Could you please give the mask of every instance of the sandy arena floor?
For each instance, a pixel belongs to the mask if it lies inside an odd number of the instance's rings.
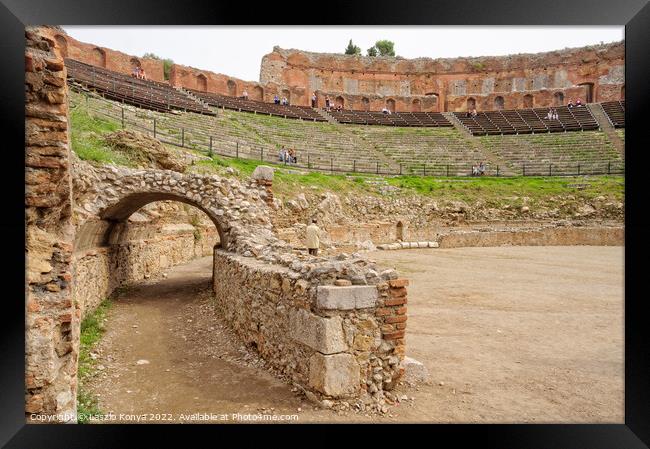
[[[391,408],[387,416],[368,416],[352,412],[339,413],[315,407],[285,384],[267,373],[235,339],[223,321],[213,314],[207,293],[211,274],[211,258],[200,259],[170,270],[167,278],[140,284],[118,299],[109,314],[106,333],[97,350],[102,370],[87,386],[98,397],[103,412],[135,414],[158,413],[173,417],[170,422],[179,422],[181,413],[245,414],[250,413],[298,415],[297,422],[573,422],[623,423],[623,330],[623,247],[505,247],[493,248],[422,249],[371,253],[384,266],[394,266],[410,280],[407,340],[407,354],[427,365],[433,383],[415,388],[398,387],[397,393],[413,399]]]

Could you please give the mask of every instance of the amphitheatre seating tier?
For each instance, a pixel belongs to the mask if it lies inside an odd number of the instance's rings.
[[[604,132],[596,131],[485,136],[480,138],[467,136],[455,128],[361,126],[291,120],[273,116],[225,110],[214,116],[175,111],[164,113],[127,106],[90,94],[86,100],[79,93],[71,92],[71,102],[87,104],[92,109],[120,121],[123,109],[126,127],[153,134],[155,120],[156,137],[165,142],[207,153],[210,146],[215,154],[279,163],[278,154],[280,146],[295,149],[298,159],[298,166],[326,171],[351,172],[377,172],[385,174],[469,175],[472,165],[487,161],[489,167],[488,174],[495,174],[497,167],[490,167],[491,156],[497,156],[503,162],[499,174],[525,174],[534,174],[547,175],[550,167],[553,174],[561,174],[564,169],[576,173],[579,164],[581,173],[600,172],[621,173],[624,162]]]
[[[597,121],[586,107],[579,107],[569,108],[564,106],[554,108],[558,113],[558,120],[547,120],[548,108],[536,108],[512,110],[499,110],[479,112],[476,117],[467,117],[466,112],[453,112],[459,121],[474,135],[496,135],[519,134],[541,133],[575,131],[595,130],[599,128]]]
[[[625,100],[621,101],[613,101],[600,103],[603,109],[611,124],[616,128],[625,128]]]
[[[394,159],[399,163],[403,165],[404,173],[424,174],[426,169],[428,174],[448,175],[466,175],[471,172],[471,166],[487,160],[485,155],[476,145],[454,128],[415,128],[355,127],[351,130],[385,155]]]
[[[231,97],[207,92],[193,90],[189,90],[191,93],[212,106],[232,110],[277,116],[285,118],[301,119],[311,121],[325,121],[327,120],[311,108],[303,106],[296,106],[262,102],[235,97]]]
[[[167,84],[149,80],[140,79],[80,62],[67,58],[65,62],[68,77],[88,89],[94,90],[107,98],[143,108],[163,112],[174,110],[184,110],[204,114],[214,115],[214,112]]]
[[[604,173],[621,173],[624,163],[620,155],[604,132],[598,131],[585,131],[559,134],[501,135],[492,135],[480,137],[481,142],[485,148],[497,155],[508,164],[513,173],[530,175],[567,174],[577,174]]]
[[[390,114],[385,114],[381,112],[349,110],[343,110],[339,111],[333,110],[328,111],[336,121],[343,124],[353,124],[376,125],[392,126],[413,127],[452,127],[453,125],[440,112],[397,112]]]

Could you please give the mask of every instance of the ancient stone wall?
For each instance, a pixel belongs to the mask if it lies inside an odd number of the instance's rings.
[[[99,246],[77,252],[73,255],[73,288],[75,292],[75,299],[78,303],[84,317],[93,311],[101,302],[112,294],[117,287],[148,278],[176,265],[185,263],[195,258],[212,255],[213,249],[218,240],[215,228],[206,229],[197,234],[195,227],[189,224],[180,224],[163,226],[160,233],[151,223],[144,226],[148,233],[155,232],[147,238],[131,239],[113,243],[109,246]]]
[[[382,399],[383,391],[392,389],[402,373],[400,366],[404,353],[404,339],[406,324],[406,280],[397,279],[394,271],[388,270],[380,277],[361,263],[354,272],[343,261],[337,264],[304,265],[295,263],[290,267],[272,265],[215,249],[213,281],[218,306],[240,336],[277,369],[310,394],[322,400],[343,398]]]
[[[343,102],[346,109],[368,109],[377,110],[386,105],[397,111],[465,111],[469,102],[474,102],[479,110],[505,109],[548,106],[580,97],[583,102],[621,99],[624,82],[624,42],[534,54],[523,54],[495,57],[450,58],[440,59],[420,58],[412,59],[313,53],[276,47],[262,59],[260,78],[262,84],[272,83],[283,88],[298,88],[317,93],[321,107],[327,94],[334,103]]]
[[[57,42],[48,36],[55,29],[26,27],[25,76],[25,140],[26,190],[25,194],[26,216],[26,351],[25,355],[26,385],[26,414],[46,412],[60,415],[60,421],[73,420],[76,412],[77,364],[80,310],[73,300],[71,262],[72,258],[74,231],[72,224],[71,173],[67,112],[66,73],[62,58],[55,48]]]
[[[130,55],[118,51],[88,43],[81,42],[68,35],[63,29],[51,27],[47,33],[49,38],[53,40],[57,43],[57,51],[61,57],[74,59],[89,64],[125,74],[131,75],[134,66],[138,66],[144,69],[148,79],[161,82],[165,82],[164,78],[163,61]]]

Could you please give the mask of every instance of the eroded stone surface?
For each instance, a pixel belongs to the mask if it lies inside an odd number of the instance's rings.
[[[359,365],[353,356],[349,354],[344,354],[324,355],[316,352],[310,359],[309,364],[309,385],[318,391],[332,397],[343,397],[349,395],[354,395],[359,389]]]
[[[377,302],[378,297],[377,288],[374,286],[319,286],[317,289],[317,300],[316,304],[318,308],[325,309],[335,309],[342,310],[359,309],[371,307],[375,307]]]

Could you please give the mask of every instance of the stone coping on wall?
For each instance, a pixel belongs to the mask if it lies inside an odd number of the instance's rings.
[[[476,230],[459,230],[437,234],[437,241],[399,242],[378,245],[377,248],[381,250],[390,250],[424,248],[484,247],[493,246],[569,246],[580,245],[603,246],[615,246],[624,245],[624,226],[563,226],[561,227],[541,227],[510,229]]]

